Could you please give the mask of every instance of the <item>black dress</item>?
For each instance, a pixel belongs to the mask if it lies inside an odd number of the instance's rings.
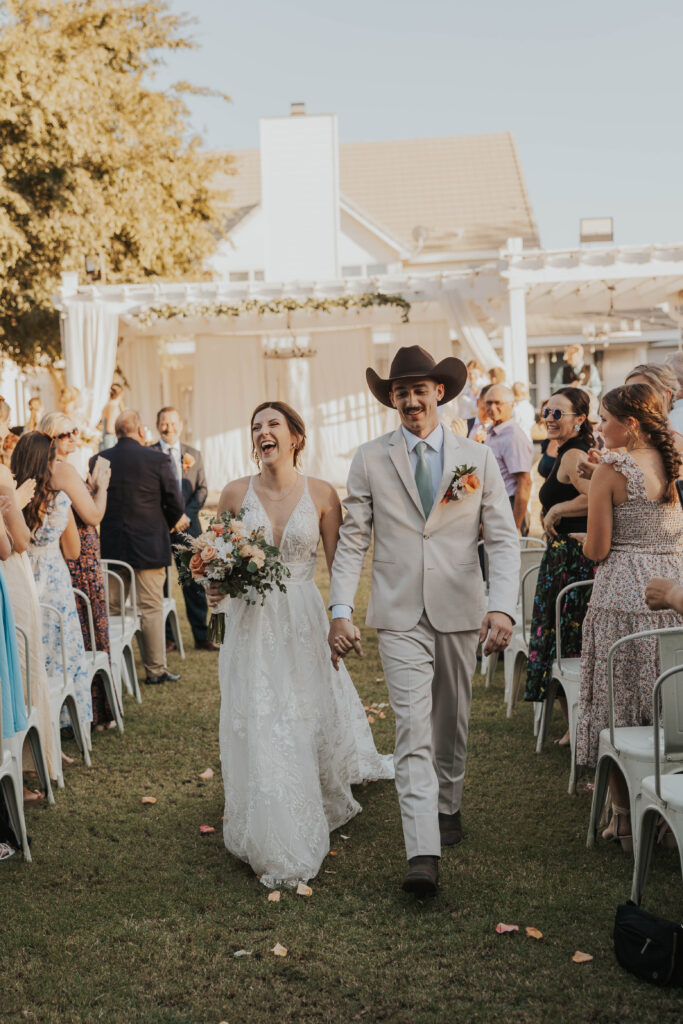
[[[538,473],[545,479],[547,479],[555,463],[555,457],[547,454],[547,449],[551,440],[547,438],[540,442],[541,452],[541,457],[538,462],[537,469]]]
[[[540,565],[531,623],[525,701],[544,701],[551,679],[552,665],[556,655],[555,602],[560,590],[571,583],[593,579],[596,564],[585,558],[581,545],[567,534],[586,531],[587,516],[559,519],[555,526],[559,538],[549,541]],[[581,652],[582,626],[590,596],[590,588],[579,588],[566,595],[561,616],[563,653],[568,657],[578,657]],[[554,505],[571,500],[580,493],[570,484],[563,484],[556,477],[563,455],[571,449],[589,450],[589,442],[579,438],[571,438],[558,449],[558,454],[551,471],[539,493],[544,515]]]

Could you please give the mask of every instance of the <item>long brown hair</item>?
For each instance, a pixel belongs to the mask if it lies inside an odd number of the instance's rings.
[[[34,497],[24,510],[25,520],[32,534],[40,527],[50,502],[57,493],[51,485],[51,475],[56,452],[56,447],[52,439],[45,433],[38,431],[32,431],[21,435],[12,454],[11,463],[11,470],[19,487],[27,479],[33,478],[36,482]]]
[[[262,402],[254,409],[250,421],[250,428],[253,427],[253,423],[256,416],[265,409],[272,408],[281,414],[285,419],[290,431],[296,437],[296,444],[293,454],[293,462],[296,469],[300,468],[300,459],[306,443],[306,429],[302,417],[288,404],[278,400]],[[259,458],[252,440],[252,456],[256,462],[260,464]]]
[[[623,424],[629,418],[636,418],[643,434],[660,453],[667,481],[667,486],[661,499],[662,503],[669,503],[675,500],[675,482],[679,477],[681,465],[681,457],[676,449],[674,437],[668,420],[663,411],[660,393],[648,384],[635,383],[622,385],[609,391],[602,399],[602,403],[606,410]]]

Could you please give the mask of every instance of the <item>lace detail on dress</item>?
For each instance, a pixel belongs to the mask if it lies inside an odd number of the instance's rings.
[[[368,778],[393,778],[393,757],[378,755],[361,701],[343,664],[337,674],[331,664],[326,640],[329,623],[322,599],[313,579],[319,535],[318,513],[305,480],[304,490],[283,532],[280,554],[292,574],[286,581],[287,591],[269,593],[263,606],[231,599],[219,664],[221,692],[220,744],[225,796],[224,842],[231,852],[249,863],[265,885],[292,884],[315,877],[329,849],[329,834],[360,811],[350,786]],[[268,540],[272,542],[272,526],[251,482],[242,504],[246,528],[263,527]]]
[[[645,485],[645,477],[642,469],[629,453],[607,452],[602,459],[604,463],[612,465],[614,469],[625,477],[627,484],[627,494],[629,500],[636,500],[640,499],[649,502]]]

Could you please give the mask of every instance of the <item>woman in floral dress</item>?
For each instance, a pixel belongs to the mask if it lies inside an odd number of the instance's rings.
[[[681,578],[683,551],[683,513],[676,498],[675,483],[680,474],[681,460],[658,394],[646,383],[619,386],[602,398],[601,431],[608,450],[593,473],[589,494],[588,525],[583,554],[599,563],[584,627],[581,663],[581,687],[577,739],[577,763],[593,768],[596,764],[600,732],[608,727],[607,655],[612,643],[628,634],[649,629],[683,625],[683,617],[670,610],[651,611],[645,601],[646,585],[652,577]],[[616,727],[643,726],[652,722],[652,691],[660,669],[656,639],[647,637],[622,646],[614,660],[614,718]],[[603,837],[620,841],[624,849],[632,849],[628,790],[621,772],[614,766],[610,776],[612,819]]]

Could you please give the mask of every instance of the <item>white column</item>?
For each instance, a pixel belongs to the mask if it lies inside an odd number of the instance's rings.
[[[539,404],[551,395],[551,379],[549,358],[548,353],[539,353],[536,353],[536,387]]]
[[[509,335],[509,364],[506,357],[506,368],[509,374],[509,382],[520,381],[528,385],[528,353],[526,323],[526,298],[524,286],[515,286],[509,288],[509,314],[510,318]]]

